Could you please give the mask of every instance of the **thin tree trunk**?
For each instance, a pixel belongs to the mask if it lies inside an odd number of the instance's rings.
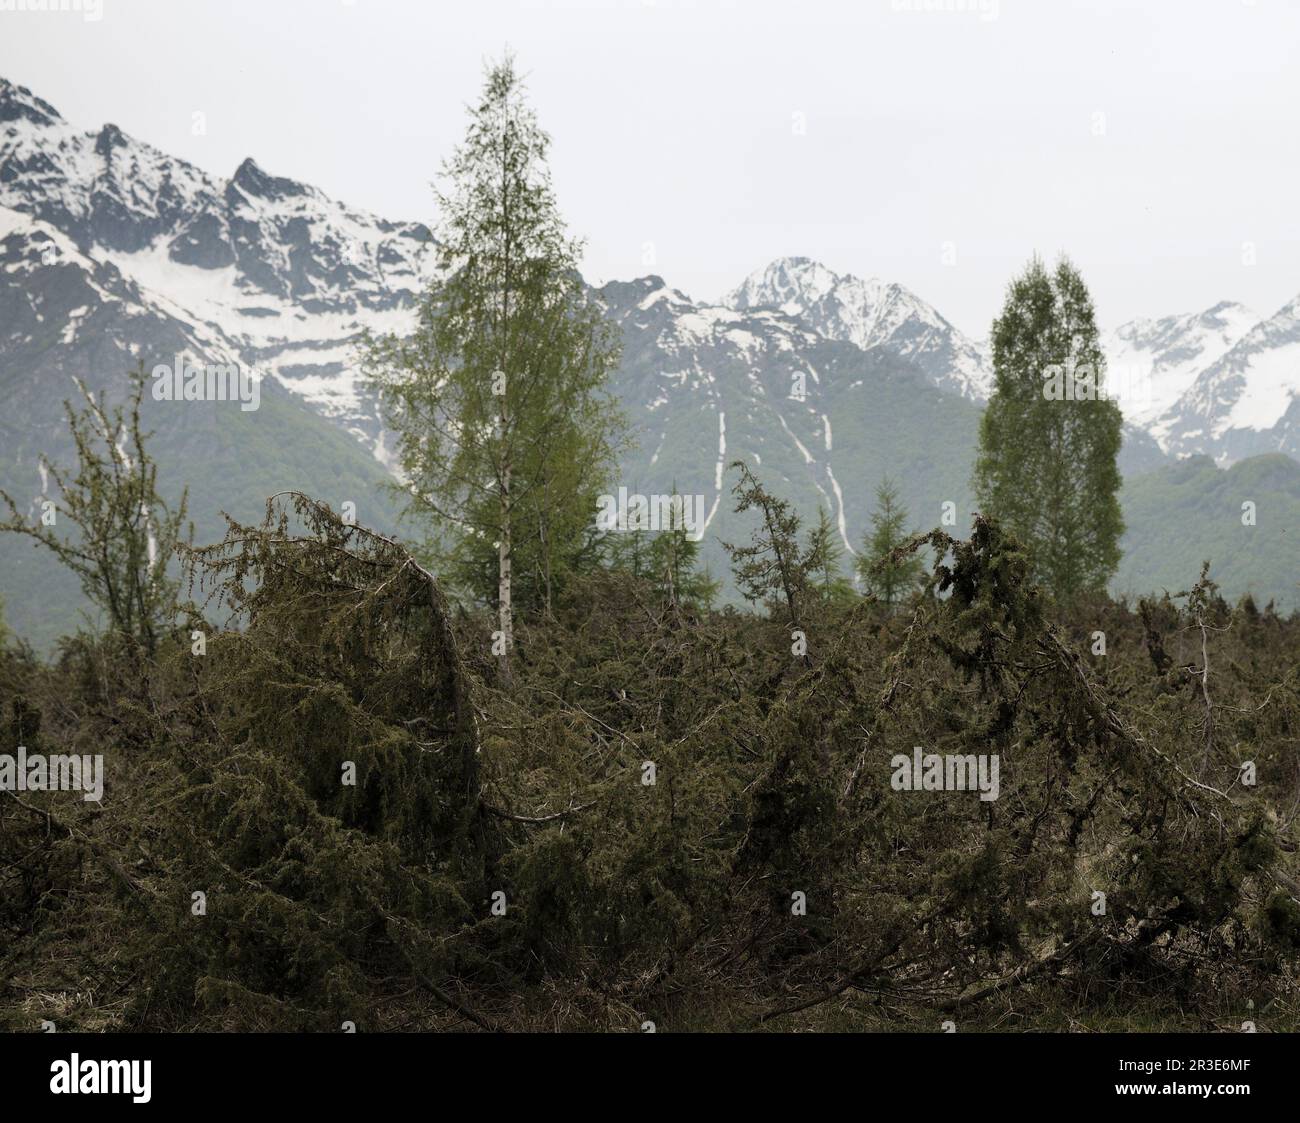
[[[500,502],[501,524],[498,551],[498,593],[499,627],[502,643],[500,658],[500,669],[503,681],[509,685],[511,678],[511,657],[513,641],[513,629],[511,587],[511,557],[510,494],[511,466],[508,460],[502,468]],[[506,406],[502,403],[503,431],[505,426]]]
[[[511,589],[511,485],[512,469],[510,417],[508,391],[501,394],[499,411],[502,460],[500,479],[500,531],[498,549],[498,606],[502,648],[500,656],[500,670],[503,683],[508,685],[512,682],[511,663],[513,643],[513,623]],[[501,256],[501,314],[499,326],[501,343],[500,370],[514,376],[508,361],[507,345],[510,338],[512,275],[512,233],[510,187],[510,143],[508,130],[503,130],[501,148],[502,196],[502,228],[505,239]]]

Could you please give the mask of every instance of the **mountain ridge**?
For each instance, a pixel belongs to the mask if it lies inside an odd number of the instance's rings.
[[[259,372],[275,422],[150,411],[162,427],[163,465],[213,508],[203,519],[203,532],[219,531],[220,490],[183,452],[186,440],[216,457],[237,495],[240,517],[253,517],[256,496],[290,486],[356,498],[386,527],[394,516],[383,487],[394,466],[376,401],[359,377],[357,342],[363,332],[405,332],[413,326],[420,296],[437,272],[432,233],[423,223],[390,221],[335,201],[313,186],[271,172],[250,156],[225,181],[134,139],[115,125],[79,132],[39,97],[0,78],[0,361],[11,402],[0,481],[15,494],[40,494],[36,454],[60,451],[61,400],[73,394],[72,376],[120,397],[125,370],[170,361],[178,350],[204,361],[240,363]],[[964,519],[975,508],[969,482],[988,371],[981,349],[903,285],[838,274],[810,258],[783,258],[750,274],[719,303],[696,302],[654,275],[588,290],[622,332],[624,355],[610,385],[641,442],[620,464],[620,479],[634,490],[687,491],[705,496],[709,532],[702,557],[716,574],[726,570],[720,540],[743,541],[749,528],[731,512],[729,463],[745,457],[809,519],[817,505],[828,509],[851,558],[868,524],[876,485],[886,473],[897,477],[917,529],[937,525],[947,503]],[[1238,306],[1222,304],[1202,313],[1135,323],[1126,342],[1141,361],[1170,371],[1196,342],[1222,365],[1251,333],[1227,340]],[[1121,456],[1126,478],[1171,465],[1151,433],[1128,423]],[[219,433],[237,434],[261,450],[250,464]],[[1230,370],[1210,400],[1222,405],[1235,391]],[[1142,542],[1129,538],[1135,572],[1146,572]],[[19,607],[16,624],[39,627],[42,613]],[[263,440],[271,430],[296,447],[278,452]],[[31,597],[30,569],[17,594],[23,604]]]

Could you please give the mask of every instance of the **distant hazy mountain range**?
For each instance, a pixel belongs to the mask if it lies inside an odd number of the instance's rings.
[[[264,374],[261,409],[247,414],[227,403],[147,403],[164,476],[188,485],[201,539],[221,532],[220,510],[250,518],[276,490],[299,486],[335,503],[351,498],[362,521],[393,526],[390,441],[360,380],[354,342],[363,330],[402,331],[413,323],[417,296],[435,275],[431,238],[425,225],[381,219],[246,160],[224,180],[133,139],[113,125],[84,133],[33,93],[0,79],[0,374],[8,408],[0,416],[0,485],[34,504],[47,487],[36,458],[71,459],[60,408],[77,378],[119,397],[129,369],[168,362],[179,352],[201,361],[240,363]],[[849,550],[859,547],[882,475],[897,477],[917,528],[936,525],[945,501],[965,516],[974,508],[969,486],[980,410],[993,382],[986,353],[922,299],[898,284],[843,275],[807,258],[785,258],[752,273],[718,304],[697,303],[655,277],[607,284],[596,295],[623,332],[624,356],[613,386],[640,438],[620,473],[631,490],[700,492],[709,515],[705,557],[716,574],[726,569],[719,542],[748,535],[731,513],[729,462],[743,456],[812,518],[818,503],[830,509]],[[1297,604],[1295,540],[1300,524],[1300,320],[1299,298],[1268,318],[1226,302],[1201,313],[1124,323],[1105,340],[1114,382],[1139,390],[1125,408],[1126,553],[1116,590],[1137,592],[1190,584],[1204,555],[1228,589]],[[11,625],[42,643],[74,622],[77,591],[28,544],[0,535],[0,589]],[[1257,503],[1257,526],[1241,526],[1240,504]]]

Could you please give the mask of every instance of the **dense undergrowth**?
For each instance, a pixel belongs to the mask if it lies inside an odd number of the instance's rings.
[[[112,638],[71,637],[48,664],[12,646],[0,661],[0,752],[103,753],[107,780],[101,805],[69,792],[0,793],[0,1026],[6,1029],[281,1030],[395,1029],[662,1030],[1003,1028],[1008,1029],[1299,1028],[1300,618],[1223,600],[1205,580],[1180,597],[1056,608],[1032,586],[1018,548],[982,520],[966,543],[930,536],[940,562],[926,589],[893,615],[869,600],[807,600],[800,614],[808,652],[797,655],[783,615],[706,610],[631,575],[598,571],[569,586],[548,617],[520,620],[512,683],[499,683],[489,617],[450,606],[436,580],[402,548],[301,499],[195,556],[196,616],[149,657]],[[1000,794],[892,789],[892,757],[937,754],[999,754]]]

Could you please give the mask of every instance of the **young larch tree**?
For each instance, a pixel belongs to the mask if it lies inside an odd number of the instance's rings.
[[[909,538],[907,509],[900,503],[897,485],[887,476],[877,488],[875,509],[871,517],[871,530],[864,536],[863,552],[857,560],[857,571],[865,591],[877,598],[887,612],[891,612],[921,584],[924,574],[924,561],[914,553],[895,553]]]

